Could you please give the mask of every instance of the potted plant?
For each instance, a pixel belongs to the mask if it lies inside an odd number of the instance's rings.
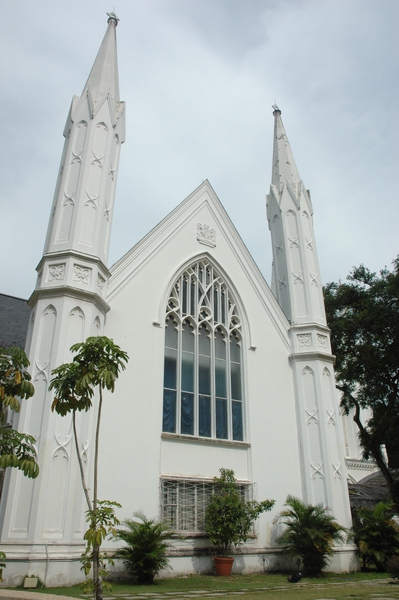
[[[214,477],[215,491],[206,511],[205,529],[209,536],[211,544],[222,549],[222,557],[214,556],[216,575],[230,575],[234,559],[227,556],[231,549],[232,545],[237,546],[243,544],[248,538],[253,521],[262,513],[272,509],[275,500],[266,500],[262,502],[246,501],[242,498],[238,490],[234,470],[221,468],[219,477]]]

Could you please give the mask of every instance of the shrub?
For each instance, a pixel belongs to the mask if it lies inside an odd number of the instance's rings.
[[[386,560],[386,569],[387,571],[391,576],[393,578],[399,579],[399,557],[398,555],[394,555],[392,556]]]
[[[388,558],[393,555],[399,553],[399,528],[397,523],[393,519],[393,511],[394,507],[393,503],[386,503],[380,502],[373,509],[363,508],[358,509],[353,521],[353,526],[352,530],[355,541],[359,548],[360,554],[363,560],[363,567],[374,565],[380,573],[385,570],[385,564]]]
[[[169,567],[169,562],[166,555],[168,546],[166,541],[171,535],[169,528],[164,522],[156,522],[155,519],[147,519],[143,513],[139,512],[134,514],[134,518],[139,520],[130,519],[126,519],[123,523],[127,529],[118,529],[116,535],[117,539],[123,540],[127,545],[117,550],[115,554],[115,558],[121,558],[127,571],[136,578],[139,584],[152,584],[155,575],[161,570]]]
[[[344,539],[345,528],[338,524],[333,516],[328,514],[326,509],[319,505],[306,504],[299,499],[288,495],[285,505],[287,508],[280,513],[276,520],[281,520],[286,525],[286,529],[276,541],[284,546],[283,552],[300,558],[303,564],[304,573],[309,576],[319,576],[322,570],[328,563],[328,556],[333,554],[333,544]]]
[[[266,500],[262,502],[250,501],[244,501],[241,497],[237,489],[237,484],[233,470],[220,468],[220,477],[215,477],[214,482],[217,488],[216,492],[213,496],[206,510],[205,529],[209,536],[210,541],[213,545],[223,548],[223,555],[225,558],[232,545],[238,546],[247,540],[253,521],[263,512],[270,510],[274,504],[274,500]]]

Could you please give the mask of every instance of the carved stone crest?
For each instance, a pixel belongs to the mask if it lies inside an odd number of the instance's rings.
[[[211,247],[216,247],[216,234],[215,229],[206,224],[202,225],[201,223],[197,223],[197,230],[196,239],[201,243]]]
[[[64,279],[65,267],[65,262],[64,264],[52,265],[49,266],[49,270],[48,281],[62,280]]]
[[[318,346],[323,348],[326,349],[327,349],[327,337],[323,335],[319,334],[317,334],[317,338]]]
[[[100,293],[103,293],[105,284],[105,279],[99,274],[98,273],[97,282],[97,288]]]
[[[91,269],[87,268],[81,267],[80,266],[75,264],[74,267],[74,272],[73,281],[79,282],[81,283],[88,284],[89,282],[89,278]]]
[[[309,333],[305,333],[307,334],[299,334],[297,335],[298,345],[300,347],[310,347],[311,345],[311,334]]]

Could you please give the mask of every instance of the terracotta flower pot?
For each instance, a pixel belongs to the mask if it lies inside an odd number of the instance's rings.
[[[234,558],[228,557],[216,557],[215,555],[214,559],[216,572],[216,575],[221,576],[227,576],[231,575],[232,565],[234,561]]]

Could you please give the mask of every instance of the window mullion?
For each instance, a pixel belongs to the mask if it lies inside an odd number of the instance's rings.
[[[230,334],[229,327],[226,333],[226,369],[227,385],[226,389],[227,393],[227,402],[228,424],[228,439],[233,440],[232,405],[231,378],[231,370],[230,347]]]
[[[211,408],[212,430],[212,437],[216,439],[216,409],[215,378],[215,328],[212,320],[211,329],[211,341],[210,348],[211,358],[210,362],[211,372]]]
[[[198,394],[199,386],[199,348],[198,321],[196,321],[194,332],[195,339],[194,340],[194,435],[197,436],[199,435],[199,392]]]
[[[177,421],[176,428],[176,432],[179,434],[181,431],[181,387],[182,365],[182,322],[180,318],[178,325],[178,344],[177,359],[178,363],[177,378],[177,413],[176,417]]]

